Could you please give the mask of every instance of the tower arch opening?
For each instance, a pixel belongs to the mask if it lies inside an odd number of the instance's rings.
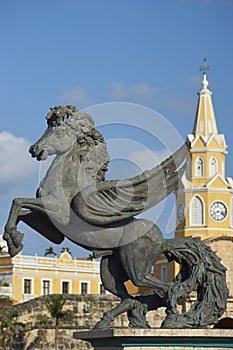
[[[204,175],[204,162],[203,158],[199,156],[200,157],[197,157],[195,164],[195,176],[198,177],[203,177]]]
[[[190,205],[190,225],[193,226],[203,226],[204,224],[204,203],[201,197],[197,195],[195,195],[192,199]]]
[[[214,176],[218,171],[218,162],[217,160],[214,156],[210,158],[209,167],[209,172],[210,176]]]

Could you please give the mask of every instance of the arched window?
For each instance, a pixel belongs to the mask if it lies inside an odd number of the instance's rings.
[[[191,202],[190,209],[190,225],[196,226],[203,225],[204,225],[204,205],[202,200],[199,196],[195,196],[192,200]]]
[[[196,159],[195,174],[198,178],[199,177],[204,176],[204,162],[202,158],[200,157],[199,157]]]
[[[162,266],[161,269],[161,281],[163,282],[167,282],[167,267],[166,266]]]
[[[218,162],[216,158],[215,157],[211,157],[210,162],[209,173],[210,171],[210,176],[214,176],[218,171]]]

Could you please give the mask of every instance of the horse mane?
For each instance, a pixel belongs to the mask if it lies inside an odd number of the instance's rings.
[[[108,169],[108,166],[110,159],[107,149],[106,143],[102,134],[95,128],[93,118],[86,113],[77,110],[75,106],[69,105],[65,106],[61,106],[50,108],[51,110],[46,117],[48,126],[51,127],[64,123],[74,130],[76,135],[77,141],[73,148],[67,156],[69,159],[72,158],[74,165],[79,157],[79,163],[82,169],[82,172],[87,178],[91,182],[95,181],[99,182],[105,180],[105,174]],[[77,176],[77,168],[76,170],[76,178]]]

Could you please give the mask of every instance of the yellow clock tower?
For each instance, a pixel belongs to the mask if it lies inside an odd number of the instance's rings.
[[[189,236],[198,236],[203,240],[214,237],[227,236],[233,236],[233,180],[225,176],[225,159],[227,152],[227,148],[224,135],[218,133],[214,110],[211,97],[212,93],[208,88],[208,83],[206,75],[206,60],[204,60],[202,87],[198,93],[199,97],[194,126],[192,134],[187,136],[190,146],[189,156],[187,162],[186,174],[182,178],[181,186],[176,196],[177,224],[175,235],[176,239]]]
[[[193,130],[192,134],[187,135],[187,139],[189,146],[189,153],[187,157],[186,170],[181,179],[179,188],[176,194],[176,226],[175,239],[184,238],[189,236],[196,237],[200,237],[221,259],[223,265],[227,268],[226,275],[226,280],[229,291],[228,306],[223,320],[225,328],[233,328],[233,264],[232,260],[233,248],[233,180],[225,175],[225,158],[227,154],[227,148],[224,135],[218,133],[214,110],[211,97],[212,93],[208,88],[206,58],[204,61],[202,86],[198,94],[199,96]],[[177,274],[180,270],[180,265],[174,262],[168,263],[164,255],[162,254],[155,267],[155,276],[164,282],[171,281]],[[186,302],[182,304],[182,308],[189,308],[196,299],[195,293],[190,295]]]

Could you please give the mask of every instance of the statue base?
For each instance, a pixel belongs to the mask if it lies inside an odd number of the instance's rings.
[[[78,332],[74,332],[73,338],[89,341],[95,350],[119,350],[123,349],[128,350],[150,350],[154,349],[163,350],[172,350],[176,348],[188,350],[193,348],[201,350],[207,348],[216,350],[223,349],[233,349],[233,331],[229,329],[154,329],[148,329],[116,328],[115,329],[103,330],[95,330]]]

